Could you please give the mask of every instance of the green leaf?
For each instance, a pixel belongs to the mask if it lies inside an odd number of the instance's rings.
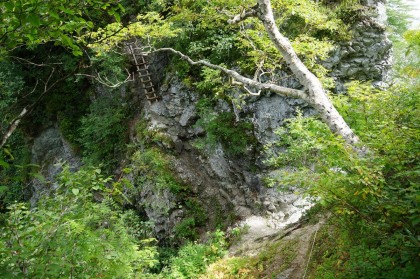
[[[54,11],[50,11],[49,14],[52,18],[59,20],[60,18],[60,16]]]
[[[70,15],[74,15],[75,13],[75,11],[64,7],[65,6],[61,6],[59,9],[65,13]]]
[[[73,194],[77,196],[79,193],[81,191],[77,188],[73,188],[72,191]]]
[[[9,156],[11,160],[14,160],[14,157],[9,149],[5,148],[3,150],[5,154]]]
[[[8,11],[12,11],[14,10],[14,6],[13,1],[8,2],[4,3],[5,6]]]
[[[0,166],[1,166],[6,169],[10,167],[10,165],[6,162],[2,160],[0,160]]]
[[[120,15],[116,12],[114,12],[113,15],[116,21],[119,22],[121,21]]]
[[[0,186],[0,196],[7,192],[9,188],[8,186]]]
[[[72,50],[72,54],[75,56],[82,56],[83,54],[83,52],[79,49],[77,48],[73,48]]]
[[[31,173],[31,175],[35,178],[36,178],[42,182],[44,182],[42,183],[46,182],[46,180],[44,176],[39,173]]]
[[[32,13],[33,14],[30,14],[27,18],[28,22],[30,23],[36,27],[40,26],[41,25],[41,21],[39,17],[36,15]]]

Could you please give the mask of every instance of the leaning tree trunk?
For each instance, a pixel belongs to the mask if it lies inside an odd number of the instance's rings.
[[[6,131],[2,137],[1,136],[0,144],[0,148],[3,148],[7,141],[16,129],[19,124],[21,120],[28,112],[28,111],[27,107],[25,107],[18,116],[11,121]]]
[[[258,6],[257,15],[262,22],[271,40],[282,55],[290,68],[302,85],[306,88],[307,96],[305,99],[319,112],[321,117],[331,130],[338,135],[342,136],[345,141],[351,145],[356,145],[359,141],[359,139],[347,124],[329,99],[319,79],[312,73],[308,69],[297,56],[290,43],[287,38],[280,33],[275,22],[270,0],[258,0]]]

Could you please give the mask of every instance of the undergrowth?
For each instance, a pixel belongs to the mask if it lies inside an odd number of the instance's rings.
[[[200,118],[195,125],[201,127],[206,131],[206,137],[201,139],[196,139],[195,146],[200,149],[205,148],[207,145],[214,149],[219,142],[222,145],[224,149],[229,155],[238,156],[244,154],[246,154],[256,141],[253,131],[254,127],[252,123],[245,120],[237,120],[235,114],[229,111],[217,112],[212,108],[212,103],[209,99],[203,98],[197,106]]]

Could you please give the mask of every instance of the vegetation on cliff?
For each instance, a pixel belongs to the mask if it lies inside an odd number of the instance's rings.
[[[206,216],[190,189],[176,175],[169,158],[164,152],[172,140],[140,126],[138,142],[128,145],[132,127],[127,124],[136,114],[136,104],[121,85],[132,81],[129,63],[123,54],[126,50],[125,42],[136,39],[141,50],[150,53],[164,50],[175,55],[169,68],[202,96],[197,122],[207,137],[196,146],[221,144],[230,156],[247,155],[256,143],[251,122],[236,120],[235,110],[214,114],[213,106],[218,98],[238,106],[244,99],[242,95],[256,95],[269,91],[304,99],[316,108],[319,115],[304,118],[300,113],[277,132],[279,140],[266,146],[269,159],[266,164],[279,171],[279,176],[267,180],[272,187],[292,187],[316,200],[315,212],[328,217],[327,224],[321,228],[308,258],[307,278],[415,278],[420,267],[419,196],[420,113],[419,80],[420,32],[413,30],[396,37],[397,61],[389,88],[375,88],[367,81],[354,81],[347,84],[347,93],[333,96],[330,104],[327,96],[334,87],[334,81],[323,63],[336,44],[352,39],[351,24],[370,18],[372,11],[360,1],[272,0],[275,22],[271,15],[270,1],[200,1],[96,1],[48,1],[25,0],[0,2],[0,133],[0,274],[7,278],[198,278],[207,267],[225,254],[227,244],[223,232],[217,230],[203,243],[192,242],[199,236],[197,228],[205,223]],[[131,175],[140,187],[149,183],[155,191],[165,191],[178,196],[187,213],[174,229],[175,239],[159,246],[150,224],[141,212],[129,210],[135,208],[127,195],[134,187],[127,178]],[[46,127],[58,125],[61,133],[86,165],[76,171],[64,163],[55,181],[45,181],[38,166],[31,163],[29,147],[33,139]],[[243,278],[245,269],[256,278],[275,275],[264,269],[284,244],[278,244],[259,257],[217,262],[216,268],[226,278]],[[34,178],[44,183],[48,191],[30,206],[30,182]],[[302,85],[297,88],[281,87],[282,73],[291,76]],[[405,27],[400,24],[393,29],[403,33]]]

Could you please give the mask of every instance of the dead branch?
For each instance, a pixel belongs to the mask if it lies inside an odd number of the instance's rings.
[[[127,72],[127,76],[124,80],[115,82],[110,81],[108,77],[103,77],[99,74],[101,73],[96,73],[96,75],[82,74],[76,74],[76,76],[84,76],[90,78],[107,87],[112,88],[116,88],[126,83],[134,81],[134,76],[126,69],[124,70]]]
[[[257,11],[258,5],[255,5],[255,6],[249,9],[250,10],[245,9],[239,14],[235,15],[233,18],[228,20],[227,22],[230,24],[236,24],[250,17],[253,17],[257,15]]]

